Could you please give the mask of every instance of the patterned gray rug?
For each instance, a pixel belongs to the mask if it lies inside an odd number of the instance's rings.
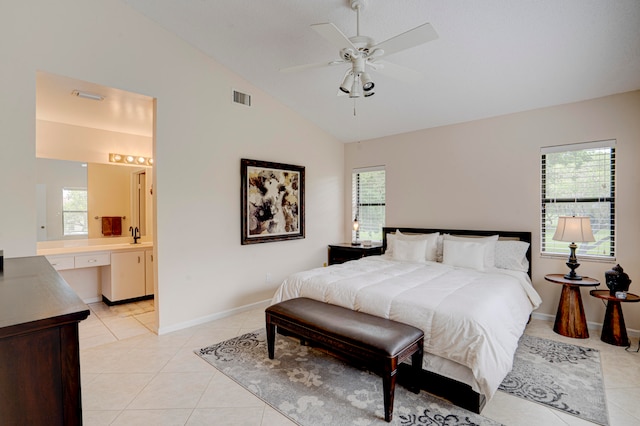
[[[206,361],[296,423],[304,426],[327,425],[388,425],[384,420],[381,378],[368,372],[354,368],[319,350],[300,345],[296,340],[277,336],[275,360],[268,360],[264,330],[260,330],[194,351]],[[514,368],[499,390],[540,403],[606,426],[607,416],[598,351],[524,335],[521,341],[514,363]],[[448,426],[500,425],[495,421],[457,407],[424,391],[417,395],[398,385],[395,393],[393,425]],[[601,398],[586,398],[597,393]]]
[[[599,350],[554,341],[546,339],[523,335],[520,340],[516,353],[512,370],[501,384],[498,390],[532,401],[539,403],[600,425],[608,426],[608,417]]]
[[[498,423],[460,408],[422,392],[418,396],[401,386],[396,386],[393,419],[391,423],[384,422],[382,380],[379,376],[354,368],[319,350],[300,345],[297,341],[280,336],[276,337],[275,360],[268,360],[264,331],[256,331],[195,351],[201,357],[225,374],[296,423],[305,426],[328,425],[383,425],[455,426],[498,425]]]

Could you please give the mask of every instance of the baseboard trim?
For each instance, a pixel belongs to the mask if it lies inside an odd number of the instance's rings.
[[[157,334],[161,335],[191,327],[227,317],[233,315],[255,309],[260,308],[265,308],[271,304],[271,299],[264,300],[232,309],[209,315],[192,320],[165,327],[158,328]]]
[[[539,313],[533,313],[532,316],[535,319],[537,319],[551,322],[552,324],[555,320],[555,315]],[[601,332],[602,328],[602,323],[592,322],[594,321],[588,321],[587,324],[588,329],[594,331]],[[637,338],[640,337],[640,330],[631,329],[627,328],[627,333],[629,337],[633,337]]]

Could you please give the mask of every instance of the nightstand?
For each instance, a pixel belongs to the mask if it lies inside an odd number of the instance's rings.
[[[618,346],[629,346],[630,344],[627,333],[621,306],[621,302],[640,302],[640,296],[628,292],[626,299],[619,299],[614,296],[610,295],[609,290],[591,290],[590,295],[607,301],[607,304],[601,336],[601,341]]]
[[[330,265],[343,263],[352,260],[354,260],[369,256],[378,255],[382,254],[382,243],[372,243],[372,247],[366,247],[362,245],[354,246],[349,243],[332,244],[328,246],[328,264]]]
[[[588,277],[583,277],[582,280],[571,280],[564,278],[564,274],[549,274],[544,277],[547,281],[563,285],[554,325],[553,331],[559,334],[567,337],[585,339],[589,337],[585,314],[581,297],[580,287],[594,287],[600,285],[599,281]]]

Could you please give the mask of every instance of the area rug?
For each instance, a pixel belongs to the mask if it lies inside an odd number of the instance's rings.
[[[259,330],[194,351],[202,358],[296,423],[303,426],[328,425],[362,425],[389,424],[384,421],[382,390],[382,378],[344,363],[320,350],[300,345],[296,340],[280,336],[276,338],[275,360],[268,360],[265,331]],[[597,424],[608,426],[608,416],[599,354],[597,350],[535,337],[523,335],[515,355],[513,368],[498,390],[534,402],[539,403]],[[417,396],[398,384],[395,394],[393,425],[450,426],[496,425],[495,421],[465,410],[424,392]]]
[[[600,425],[608,425],[608,416],[599,351],[593,349],[531,336],[522,335],[515,357],[513,368],[498,389],[521,398],[539,403]]]
[[[305,426],[328,425],[336,426],[343,425],[367,426],[371,425],[462,426],[499,425],[494,421],[470,412],[423,392],[417,395],[400,385],[396,386],[392,423],[384,422],[384,409],[381,377],[355,368],[319,350],[304,346],[292,339],[280,336],[276,337],[275,360],[268,360],[265,331],[256,331],[195,351],[202,358],[297,424]]]

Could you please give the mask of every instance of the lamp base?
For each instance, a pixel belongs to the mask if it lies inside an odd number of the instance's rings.
[[[572,280],[582,280],[582,276],[576,274],[575,269],[577,269],[580,265],[576,260],[574,256],[573,260],[571,257],[567,263],[566,264],[571,270],[570,272],[565,275],[564,276],[565,279]]]
[[[583,277],[576,274],[573,271],[564,275],[564,278],[570,280],[582,280],[583,278]]]

